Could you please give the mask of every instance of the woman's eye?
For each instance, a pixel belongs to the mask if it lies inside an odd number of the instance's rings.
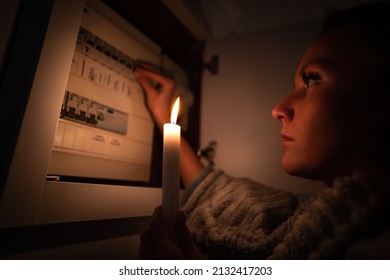
[[[304,73],[306,72],[302,73],[302,80],[304,84],[305,88],[307,88],[318,82],[320,79],[319,75],[312,73]]]

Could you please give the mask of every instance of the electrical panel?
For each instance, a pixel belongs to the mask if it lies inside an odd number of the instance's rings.
[[[141,43],[99,14],[89,8],[85,8],[74,52],[70,71],[56,130],[48,171],[49,175],[77,178],[89,178],[146,182],[149,180],[152,155],[153,135],[153,121],[145,105],[145,98],[142,89],[134,75],[135,64],[140,60],[152,64],[158,64],[160,55]]]

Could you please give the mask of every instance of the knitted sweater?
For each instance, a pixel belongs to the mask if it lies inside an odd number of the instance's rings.
[[[390,210],[390,186],[388,177],[372,171],[368,177],[357,173],[350,177],[337,179],[331,188],[326,188],[302,203],[290,193],[265,186],[245,178],[234,178],[214,169],[197,185],[183,205],[183,210],[187,217],[187,223],[196,241],[203,252],[213,259],[390,259]]]

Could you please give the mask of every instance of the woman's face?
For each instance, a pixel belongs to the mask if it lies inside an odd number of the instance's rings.
[[[290,174],[312,179],[321,180],[330,184],[336,176],[345,175],[355,168],[360,167],[369,155],[373,146],[379,137],[381,125],[377,122],[381,115],[378,106],[378,88],[371,77],[368,69],[372,69],[373,57],[366,48],[361,47],[359,36],[344,30],[334,30],[323,35],[310,46],[299,63],[294,80],[294,90],[272,110],[273,117],[282,123],[281,135],[282,139],[281,144],[285,151],[282,161],[283,168]]]

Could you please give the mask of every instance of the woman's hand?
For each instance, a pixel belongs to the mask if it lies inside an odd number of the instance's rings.
[[[160,75],[146,70],[140,69],[136,69],[135,74],[144,90],[146,94],[146,99],[147,105],[152,114],[154,119],[161,130],[164,123],[170,123],[170,110],[174,87],[174,81],[166,78]],[[153,85],[159,85],[157,87]]]
[[[176,219],[175,232],[175,237],[168,233],[163,223],[162,210],[161,205],[155,209],[150,226],[146,231],[141,234],[140,239],[141,243],[140,246],[139,257],[142,259],[205,259],[205,256],[199,251],[186,225],[185,217],[183,212],[180,212]]]

